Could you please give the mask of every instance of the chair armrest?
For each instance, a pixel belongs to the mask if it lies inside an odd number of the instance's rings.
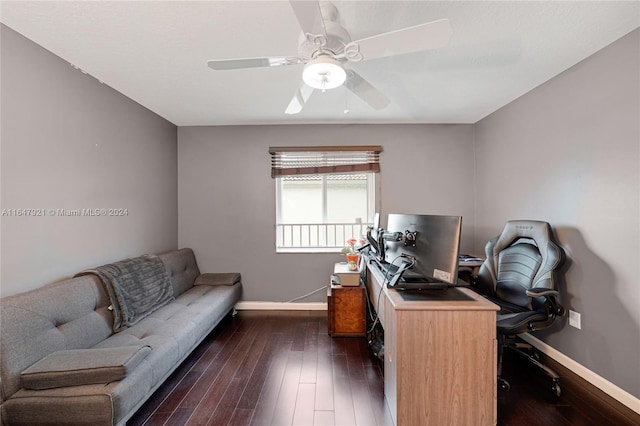
[[[549,303],[550,309],[553,313],[558,316],[564,316],[565,312],[565,308],[559,303],[557,299],[559,292],[555,290],[543,288],[534,288],[526,291],[526,295],[530,297],[545,297]]]
[[[533,288],[526,291],[526,295],[530,297],[545,297],[549,298],[549,296],[556,298],[559,294],[558,291],[550,289],[542,288]]]

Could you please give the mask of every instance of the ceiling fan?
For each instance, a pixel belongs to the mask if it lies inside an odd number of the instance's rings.
[[[229,70],[262,67],[272,67],[304,64],[302,75],[303,83],[296,92],[285,111],[288,114],[296,114],[300,112],[315,89],[326,91],[343,85],[366,103],[376,110],[386,107],[391,101],[353,70],[345,67],[348,62],[356,62],[420,51],[438,48],[446,45],[451,37],[452,30],[448,19],[442,19],[368,37],[353,42],[348,31],[337,22],[337,9],[330,3],[304,0],[300,1],[291,0],[290,3],[302,29],[299,41],[298,56],[258,57],[254,58],[209,60],[207,65],[214,70]]]

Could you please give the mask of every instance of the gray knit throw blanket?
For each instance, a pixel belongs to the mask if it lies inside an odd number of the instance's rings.
[[[116,333],[138,322],[159,308],[165,305],[174,299],[172,286],[164,265],[161,259],[154,255],[145,255],[139,257],[128,259],[105,265],[78,273],[76,276],[95,274],[101,279],[110,298],[114,319],[113,329]]]

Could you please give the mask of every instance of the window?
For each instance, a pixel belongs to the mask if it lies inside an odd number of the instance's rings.
[[[378,157],[381,147],[298,147],[270,148],[272,159],[272,175],[276,181],[276,248],[279,252],[337,251],[345,245],[347,239],[362,236],[366,233],[366,227],[372,223],[375,210],[375,177],[379,169]]]

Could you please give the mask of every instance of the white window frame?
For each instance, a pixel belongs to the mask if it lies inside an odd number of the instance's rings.
[[[358,230],[357,224],[331,224],[327,223],[327,217],[328,213],[327,208],[328,187],[327,183],[328,179],[331,174],[326,174],[320,175],[322,184],[322,223],[317,225],[323,227],[325,233],[332,229],[339,234],[343,235],[349,231],[364,234],[366,230],[366,226],[372,224],[374,215],[376,210],[376,203],[377,173],[371,172],[363,172],[367,177],[367,217],[362,219],[361,227]],[[279,243],[285,239],[280,236],[283,231],[284,227],[292,224],[282,224],[282,184],[284,176],[275,178],[276,191],[276,222],[275,226],[276,234],[274,239],[274,243],[277,253],[339,253],[344,246],[347,238],[350,238],[352,235],[335,242],[335,245],[326,245],[329,239],[325,234],[322,239],[326,244],[311,247],[307,246],[281,246]],[[346,226],[342,231],[336,230],[333,226]]]

